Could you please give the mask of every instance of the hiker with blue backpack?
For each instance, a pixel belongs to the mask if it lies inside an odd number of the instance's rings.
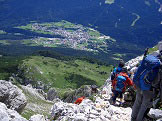
[[[146,116],[152,106],[154,97],[155,97],[159,94],[157,93],[158,91],[161,95],[160,96],[162,102],[162,67],[161,63],[162,59],[161,57],[162,53],[162,41],[158,43],[158,52],[155,52],[151,54],[147,55],[147,50],[145,53],[144,57],[137,70],[137,71],[134,76],[133,81],[135,84],[137,89],[136,94],[136,99],[133,106],[132,111],[131,117],[131,121],[143,121],[145,116]]]
[[[123,67],[124,67],[125,64],[123,60],[122,59],[119,63],[118,67],[114,67],[114,68],[111,75],[111,80],[115,80],[113,79],[117,76],[115,75],[121,72]]]
[[[120,105],[124,104],[123,103],[123,95],[125,91],[128,86],[133,86],[133,82],[128,75],[127,68],[123,68],[121,72],[120,73],[116,75],[115,79],[113,80],[113,84],[112,84],[114,91],[113,93],[115,94],[112,96],[113,105],[114,104],[116,103],[116,99],[119,95],[120,99]]]
[[[119,74],[122,70],[125,64],[123,60],[122,59],[119,63],[118,67],[114,67],[114,68],[111,74],[111,82],[113,86],[113,84],[115,82],[113,82],[117,74]],[[112,97],[114,94],[114,87],[112,86]]]

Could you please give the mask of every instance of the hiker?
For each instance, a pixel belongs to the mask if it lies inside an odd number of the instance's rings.
[[[111,81],[112,85],[113,85],[113,83],[115,82],[113,82],[117,74],[118,74],[122,71],[122,67],[123,68],[125,64],[123,60],[122,59],[119,63],[118,67],[116,69],[114,66],[114,69],[111,74]],[[112,97],[114,94],[114,90],[113,86],[112,87]]]
[[[115,80],[114,79],[116,75],[117,74],[121,72],[123,67],[124,67],[125,64],[123,60],[122,59],[119,63],[118,67],[116,68],[115,66],[114,68],[111,75],[111,80]]]
[[[160,63],[162,52],[162,41],[158,43],[158,50],[159,50],[158,54],[156,53],[155,53],[148,55],[145,52],[145,55],[134,76],[133,81],[135,84],[137,89],[136,94],[136,99],[133,106],[132,111],[131,117],[131,121],[143,121],[152,106],[154,96],[157,96],[158,93],[155,93],[154,89],[155,90],[159,90],[159,93],[161,90],[161,95],[162,95],[162,73],[161,61]],[[162,96],[161,96],[161,100],[162,100]]]
[[[81,96],[83,97],[78,98],[74,103],[79,105],[85,98],[85,96]]]
[[[112,84],[114,90],[114,94],[112,98],[113,104],[117,103],[116,102],[116,99],[119,95],[120,99],[120,105],[122,105],[123,101],[123,95],[125,91],[127,86],[133,86],[133,82],[129,77],[127,72],[127,68],[123,68],[121,72],[118,74],[116,76],[113,82],[113,86]]]

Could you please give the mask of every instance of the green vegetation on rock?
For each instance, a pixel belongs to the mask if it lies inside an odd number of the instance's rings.
[[[10,76],[14,73],[17,73],[18,68],[17,68],[20,63],[21,65],[22,59],[23,59],[25,58],[15,57],[3,56],[1,57],[0,58],[0,79],[3,80],[8,80]]]
[[[158,50],[158,47],[156,46],[152,47],[154,48],[149,48],[149,51],[147,52],[151,53]]]

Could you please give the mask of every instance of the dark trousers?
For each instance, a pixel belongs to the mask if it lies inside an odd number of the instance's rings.
[[[121,99],[123,96],[123,92],[117,91],[115,90],[113,91],[114,95],[112,99],[114,103],[116,102],[116,98],[119,96]]]

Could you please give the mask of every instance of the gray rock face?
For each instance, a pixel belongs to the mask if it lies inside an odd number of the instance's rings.
[[[67,95],[66,99],[63,101],[68,102],[70,103],[73,102],[78,98],[82,96],[86,96],[87,97],[91,96],[91,89],[90,85],[85,85],[83,86],[78,89],[76,89],[76,90],[69,93]]]
[[[47,94],[47,99],[51,101],[52,101],[57,98],[58,98],[58,94],[56,90],[53,88],[49,89],[49,90]]]
[[[51,115],[53,119],[54,117],[56,121],[62,121],[66,120],[71,121],[109,121],[130,121],[131,113],[131,108],[129,108],[117,107],[110,104],[108,100],[111,98],[111,83],[109,79],[108,79],[102,89],[98,96],[95,97],[95,102],[92,102],[92,101],[88,99],[84,99],[80,105],[78,105],[70,103],[65,103],[61,101],[55,103],[52,108],[51,111]]]
[[[124,95],[124,100],[127,101],[132,101],[133,99],[131,98],[133,98],[131,94],[129,92],[125,92]]]
[[[28,121],[26,119],[22,117],[15,111],[7,108],[5,104],[0,102],[0,121]]]
[[[30,95],[34,96],[43,100],[45,100],[46,96],[46,94],[43,90],[39,89],[36,89],[31,86],[33,85],[22,86],[24,85],[21,86],[24,91],[24,92],[29,93],[30,93]]]
[[[161,118],[156,121],[162,121],[162,118]]]
[[[30,121],[47,121],[43,115],[38,114],[36,115],[30,116],[32,117],[28,120]]]
[[[126,61],[125,67],[126,65],[127,69],[131,69],[130,70],[134,68],[143,58],[143,56],[139,56],[135,58],[130,60],[127,62]]]
[[[162,118],[162,110],[156,109],[152,109],[150,110],[148,115],[152,118],[154,119],[158,119]]]
[[[47,93],[46,93],[41,89],[37,89],[37,92],[42,95],[46,100],[47,98]]]
[[[66,121],[64,120],[73,121],[91,121],[95,120],[102,121],[128,121],[130,120],[131,108],[125,108],[112,106],[108,101],[104,101],[104,100],[98,97],[97,98],[95,102],[93,102],[88,99],[83,100],[83,102],[79,105],[74,104],[70,103],[65,103],[61,101],[57,103],[55,103],[51,110],[51,116],[57,121]]]
[[[19,88],[11,83],[12,82],[3,81],[5,80],[0,80],[0,102],[1,102],[5,103],[8,108],[15,110],[19,112],[21,112],[23,110],[27,103],[26,97],[25,96]]]
[[[109,79],[108,78],[102,89],[96,97],[95,102],[92,102],[92,101],[88,99],[84,99],[80,105],[78,105],[70,103],[65,103],[60,100],[54,104],[51,110],[51,117],[55,119],[57,121],[66,121],[64,120],[73,121],[130,121],[132,109],[128,107],[129,108],[118,107],[120,106],[115,106],[110,104],[109,101],[111,97],[111,80]],[[161,115],[162,113],[158,111],[160,110],[155,110],[155,112],[151,114],[154,119],[158,119],[158,121],[160,121]],[[127,100],[133,100],[129,97],[127,97]],[[157,116],[154,115],[156,114]],[[133,66],[132,67],[133,69]]]

